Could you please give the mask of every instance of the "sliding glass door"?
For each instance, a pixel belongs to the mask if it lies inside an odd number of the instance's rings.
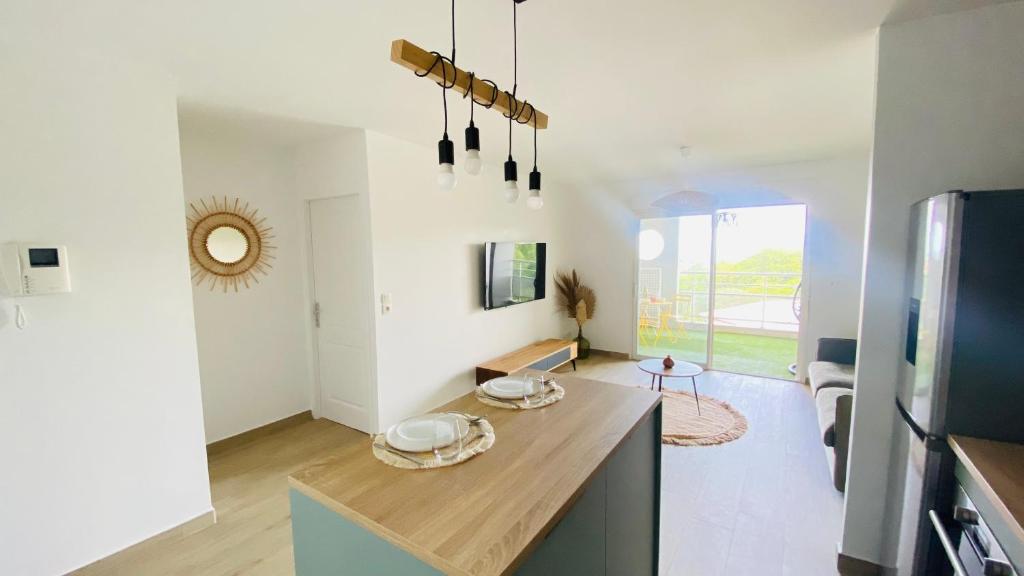
[[[712,214],[643,220],[640,233],[637,290],[636,356],[662,357],[668,354],[712,369],[777,378],[793,378],[790,366],[795,364],[799,329],[799,291],[801,283],[806,210],[803,204],[721,210]]]
[[[637,332],[638,356],[662,357],[669,354],[676,358],[707,366],[709,355],[709,314],[711,293],[712,215],[699,215],[668,219],[645,220],[640,235],[640,253],[637,312]]]

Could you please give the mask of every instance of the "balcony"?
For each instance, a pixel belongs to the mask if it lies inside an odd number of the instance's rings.
[[[708,365],[708,318],[714,325],[710,367],[720,370],[788,379],[794,378],[788,367],[796,361],[799,326],[799,290],[801,274],[772,272],[721,272],[716,274],[713,315],[709,314],[710,290],[710,272],[685,272],[678,275],[676,292],[665,298],[656,291],[662,286],[660,268],[641,268],[638,334],[638,351],[640,355],[659,357],[671,354],[676,358]]]

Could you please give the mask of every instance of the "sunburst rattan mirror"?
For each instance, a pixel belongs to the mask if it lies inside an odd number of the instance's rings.
[[[265,218],[258,217],[258,211],[236,197],[232,202],[227,197],[219,198],[214,197],[209,201],[201,199],[198,204],[191,203],[187,219],[190,256],[193,280],[198,287],[209,281],[211,291],[219,284],[225,293],[230,286],[237,292],[241,285],[248,289],[252,283],[258,283],[257,273],[266,275],[272,266],[274,246],[269,244],[272,228],[265,225]]]

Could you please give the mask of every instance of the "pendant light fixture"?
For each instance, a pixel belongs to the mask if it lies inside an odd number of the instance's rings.
[[[479,130],[475,125],[471,117],[469,126],[465,129],[466,148],[465,169],[468,174],[473,175],[479,175],[482,169],[482,162],[480,158],[480,151]]]
[[[470,117],[469,126],[465,129],[466,150],[465,171],[471,175],[479,175],[482,169],[482,162],[480,158],[480,136],[479,131],[474,122],[474,111],[476,104],[488,108],[494,105],[498,95],[498,87],[493,81],[476,77],[474,72],[470,72],[468,85],[472,87],[477,79],[491,88],[492,92],[490,100],[486,102],[478,102],[472,90],[467,90],[463,97],[470,97]]]
[[[538,209],[544,204],[540,197],[540,173],[537,169],[537,130],[547,129],[549,117],[525,100],[516,100],[518,84],[517,23],[517,5],[526,0],[513,0],[513,86],[511,91],[502,91],[494,82],[476,77],[474,73],[461,70],[455,65],[456,46],[455,29],[455,0],[451,0],[451,23],[452,47],[450,59],[436,51],[427,51],[402,38],[391,42],[391,61],[413,71],[417,77],[428,77],[442,88],[442,100],[444,116],[444,130],[438,144],[438,167],[437,180],[439,188],[450,191],[456,184],[454,165],[454,144],[448,137],[447,90],[454,89],[471,98],[469,125],[466,129],[466,172],[473,175],[479,174],[482,168],[480,153],[480,135],[474,121],[474,107],[495,108],[509,120],[509,145],[508,158],[504,165],[505,185],[505,199],[511,203],[517,202],[519,195],[517,165],[512,154],[512,135],[513,123],[528,124],[534,128],[534,168],[530,175],[531,198],[528,202],[529,208]]]
[[[512,116],[509,119],[509,153],[508,158],[504,164],[505,194],[505,198],[508,203],[515,203],[518,199],[519,195],[517,171],[517,164],[514,160],[511,152],[512,146]]]
[[[439,169],[437,177],[438,187],[443,191],[450,191],[454,189],[457,183],[457,179],[454,173],[454,143],[449,139],[446,129],[442,139],[438,142],[439,160]]]
[[[522,113],[522,107],[517,111],[514,103],[507,115],[509,121],[508,150],[508,160],[504,163],[505,199],[508,203],[515,203],[518,199],[519,195],[517,171],[517,165],[512,156],[512,137],[513,121],[517,115]],[[513,83],[513,88],[511,93],[506,92],[509,102],[516,103],[517,79],[517,12],[518,0],[512,0],[513,4],[513,68],[514,72]]]
[[[532,210],[540,210],[543,206],[543,200],[541,196],[541,174],[538,170],[537,165],[537,130],[535,125],[533,132],[534,162],[533,169],[529,175],[529,195],[526,202],[528,207]]]
[[[439,167],[437,175],[437,185],[443,191],[450,191],[455,188],[457,181],[454,171],[454,143],[449,139],[447,130],[448,126],[447,91],[454,86],[457,76],[457,70],[455,66],[456,46],[455,39],[455,0],[451,1],[451,22],[452,44],[451,58],[447,59],[439,53],[434,53],[440,66],[442,78],[438,83],[441,87],[444,119],[444,127],[442,139],[438,143],[438,161]],[[447,63],[451,65],[452,77],[449,82]],[[421,74],[417,72],[417,76],[425,76],[430,73],[430,69]]]

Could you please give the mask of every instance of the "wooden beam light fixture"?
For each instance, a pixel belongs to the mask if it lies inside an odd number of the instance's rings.
[[[438,145],[438,185],[441,190],[450,191],[456,186],[454,146],[448,135],[448,116],[447,93],[452,89],[470,99],[470,121],[466,133],[466,171],[471,175],[478,175],[481,169],[479,131],[474,122],[474,108],[478,105],[485,108],[495,108],[509,121],[508,144],[508,158],[504,165],[505,187],[505,200],[514,204],[519,198],[517,166],[512,154],[513,123],[526,124],[533,128],[534,164],[530,177],[530,196],[527,202],[528,207],[535,210],[544,206],[540,194],[540,173],[537,168],[537,131],[547,128],[549,118],[526,100],[518,100],[517,6],[526,0],[513,0],[512,28],[513,74],[512,91],[503,91],[492,81],[478,77],[474,72],[467,72],[456,67],[456,51],[455,0],[451,0],[451,27],[452,45],[450,59],[437,51],[429,52],[403,39],[394,40],[391,45],[391,61],[413,71],[416,76],[429,78],[441,87],[444,116],[444,130]]]
[[[493,108],[505,115],[512,115],[517,118],[532,118],[524,123],[542,130],[548,128],[548,116],[529,103],[510,97],[508,92],[502,91],[479,77],[455,66],[448,59],[438,59],[436,55],[425,50],[405,39],[395,39],[391,45],[391,61],[439,83],[445,82],[452,85],[450,88],[467,97],[471,91],[475,101],[484,105],[493,102]]]

